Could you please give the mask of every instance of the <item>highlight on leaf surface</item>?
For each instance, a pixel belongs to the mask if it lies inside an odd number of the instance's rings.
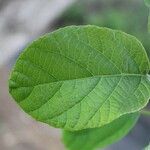
[[[139,114],[137,113],[133,113],[135,114],[128,114],[123,116],[118,119],[117,119],[110,123],[99,128],[87,129],[79,131],[72,132],[68,131],[64,131],[63,136],[63,141],[66,146],[68,149],[69,150],[92,150],[98,148],[103,148],[121,139],[122,138],[130,131],[137,121],[139,117]]]
[[[123,32],[95,26],[91,25],[85,26],[71,26],[63,28],[42,37],[30,44],[22,53],[18,59],[13,69],[9,82],[10,93],[23,110],[37,120],[58,128],[62,128],[71,131],[99,127],[109,123],[123,115],[129,113],[136,112],[146,106],[150,97],[150,83],[148,74],[149,70],[149,61],[145,50],[140,42],[134,37]]]

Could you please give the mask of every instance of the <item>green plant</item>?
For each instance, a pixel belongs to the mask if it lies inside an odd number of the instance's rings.
[[[130,131],[137,121],[141,113],[149,115],[149,112],[143,109],[148,104],[150,96],[150,77],[148,73],[150,70],[150,63],[145,50],[141,43],[134,37],[121,31],[99,27],[92,25],[87,25],[85,26],[69,26],[58,30],[42,37],[30,44],[23,52],[18,59],[14,67],[9,80],[9,90],[12,96],[25,112],[27,113],[37,120],[48,124],[54,127],[63,129],[63,140],[67,148],[71,150],[91,150],[104,147],[117,141],[126,135]]]

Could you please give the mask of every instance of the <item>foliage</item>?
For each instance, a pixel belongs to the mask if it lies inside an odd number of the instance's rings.
[[[150,78],[148,74],[150,69],[148,57],[141,43],[134,37],[123,32],[106,28],[98,27],[97,26],[105,26],[110,28],[123,30],[136,36],[142,41],[148,53],[150,45],[147,39],[149,37],[145,30],[146,22],[146,17],[144,18],[148,12],[141,1],[126,0],[117,5],[119,2],[118,0],[114,1],[109,0],[109,3],[104,0],[99,1],[93,0],[84,0],[75,5],[66,12],[63,15],[58,23],[59,26],[74,24],[95,24],[96,26],[91,25],[85,26],[71,26],[63,28],[42,37],[30,44],[19,57],[13,69],[9,82],[10,93],[23,110],[37,120],[48,124],[55,127],[63,129],[63,140],[66,146],[70,150],[92,150],[96,148],[103,148],[121,139],[128,133],[138,120],[141,109],[144,114],[149,115],[149,112],[142,110],[148,103],[150,96]],[[150,0],[145,0],[146,7],[150,8]],[[147,146],[146,150],[150,149]]]
[[[121,31],[104,28],[91,25],[85,26],[72,26],[63,28],[42,37],[30,44],[19,57],[13,69],[9,82],[10,93],[23,110],[37,120],[48,124],[55,127],[71,131],[87,129],[83,131],[78,131],[78,133],[90,131],[88,135],[100,132],[105,129],[110,132],[104,132],[105,136],[108,135],[108,139],[105,139],[104,143],[95,143],[91,148],[91,149],[98,145],[105,146],[119,139],[123,136],[130,130],[137,119],[137,115],[132,115],[131,113],[138,112],[147,105],[150,97],[150,78],[148,74],[149,70],[149,60],[142,44],[134,37]],[[113,129],[116,130],[117,125],[120,130],[114,133],[110,131]],[[120,125],[127,120],[126,119],[132,117],[124,125]],[[88,129],[90,128],[98,128],[96,129]],[[76,137],[73,134],[72,138]]]
[[[126,135],[135,124],[136,123],[139,116],[138,112],[134,114],[128,114],[117,119],[109,124],[106,125],[99,128],[89,129],[73,132],[65,131],[64,130],[63,139],[64,142],[67,148],[71,150],[91,150],[97,148],[102,148],[119,140]]]

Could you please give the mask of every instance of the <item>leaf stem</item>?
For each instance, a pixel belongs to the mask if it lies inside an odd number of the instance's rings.
[[[141,110],[141,114],[145,115],[150,116],[150,111],[146,110]]]

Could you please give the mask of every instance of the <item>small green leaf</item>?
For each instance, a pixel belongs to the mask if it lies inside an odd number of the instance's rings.
[[[63,28],[46,35],[35,41],[29,46],[25,50],[18,59],[10,78],[9,85],[10,93],[23,110],[39,121],[44,122],[55,127],[62,128],[69,130],[79,130],[89,128],[100,127],[111,122],[116,119],[125,114],[138,111],[147,105],[150,95],[150,83],[148,74],[149,70],[149,61],[145,50],[140,42],[134,37],[119,31],[93,26],[73,26],[69,27]]]
[[[135,113],[136,114],[129,114],[125,115],[114,121],[106,125],[99,128],[87,129],[80,131],[71,132],[67,131],[64,131],[63,138],[64,143],[68,149],[69,150],[92,150],[96,148],[102,148],[107,146],[121,139],[122,138],[130,131],[137,121],[139,114]]]

